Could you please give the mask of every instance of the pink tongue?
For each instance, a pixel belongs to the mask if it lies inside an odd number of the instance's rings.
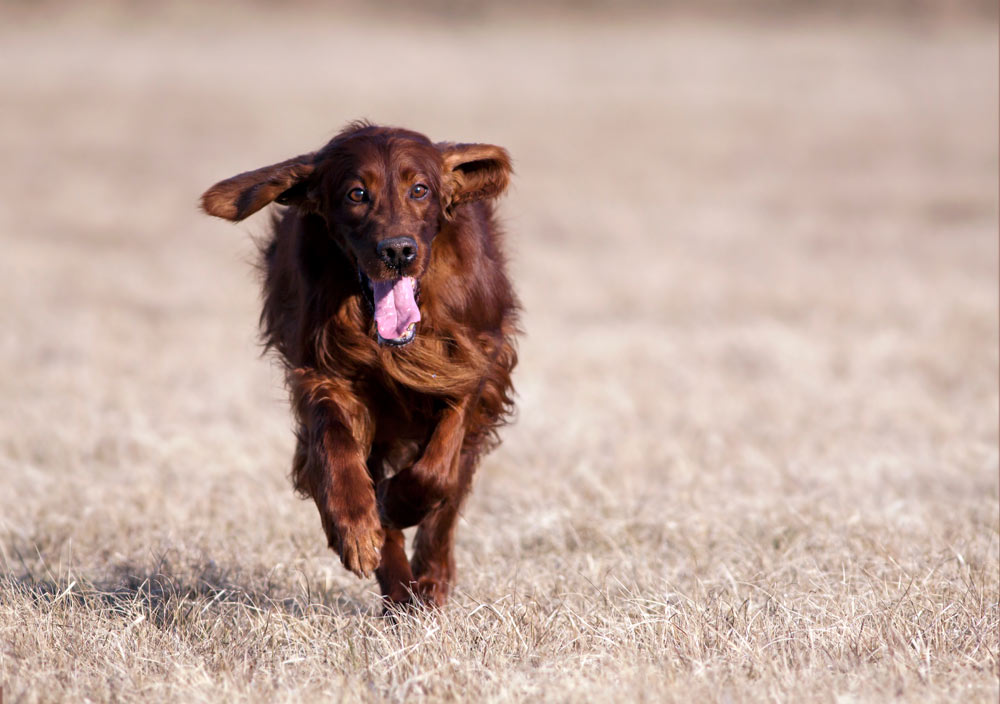
[[[394,340],[404,337],[409,326],[421,319],[420,312],[414,298],[413,283],[412,277],[405,277],[394,281],[373,281],[373,292],[375,304],[375,310],[374,314],[379,335],[383,338],[389,340]]]

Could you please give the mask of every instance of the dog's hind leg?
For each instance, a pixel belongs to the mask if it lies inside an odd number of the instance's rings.
[[[460,509],[468,492],[478,457],[473,454],[460,453],[459,459],[459,489],[442,504],[430,512],[419,525],[414,542],[414,551],[411,563],[416,586],[415,592],[427,603],[441,607],[447,601],[456,572],[454,556],[454,536]]]
[[[416,586],[405,551],[403,531],[396,529],[385,529],[386,536],[381,553],[381,560],[375,574],[378,580],[386,608],[411,603],[411,592],[416,591]]]

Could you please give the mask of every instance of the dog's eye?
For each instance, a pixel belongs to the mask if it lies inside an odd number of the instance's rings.
[[[368,192],[363,188],[358,187],[351,190],[347,193],[347,198],[351,201],[357,203],[368,201]]]
[[[418,183],[412,187],[410,193],[410,197],[414,199],[422,199],[426,196],[429,191],[428,187],[426,185]]]

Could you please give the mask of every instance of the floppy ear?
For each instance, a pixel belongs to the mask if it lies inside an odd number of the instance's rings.
[[[451,215],[455,206],[471,201],[499,197],[507,187],[511,171],[510,157],[506,150],[497,146],[485,144],[453,144],[447,143],[438,145],[443,157],[444,208],[447,215]]]
[[[303,182],[315,170],[315,159],[313,154],[306,154],[272,165],[239,174],[214,185],[202,195],[201,204],[204,211],[210,215],[234,221],[240,221],[274,201],[284,204],[299,204],[307,198]]]

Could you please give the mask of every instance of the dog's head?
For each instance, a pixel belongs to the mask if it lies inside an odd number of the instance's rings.
[[[404,345],[414,338],[419,317],[419,282],[429,266],[432,243],[444,220],[452,218],[456,207],[466,202],[497,197],[507,188],[510,172],[510,158],[503,148],[482,144],[431,143],[424,135],[406,130],[359,123],[350,126],[319,151],[234,176],[211,187],[202,195],[202,207],[208,214],[234,221],[240,221],[274,201],[324,218],[329,233],[356,265],[366,294],[370,292],[379,343]]]

